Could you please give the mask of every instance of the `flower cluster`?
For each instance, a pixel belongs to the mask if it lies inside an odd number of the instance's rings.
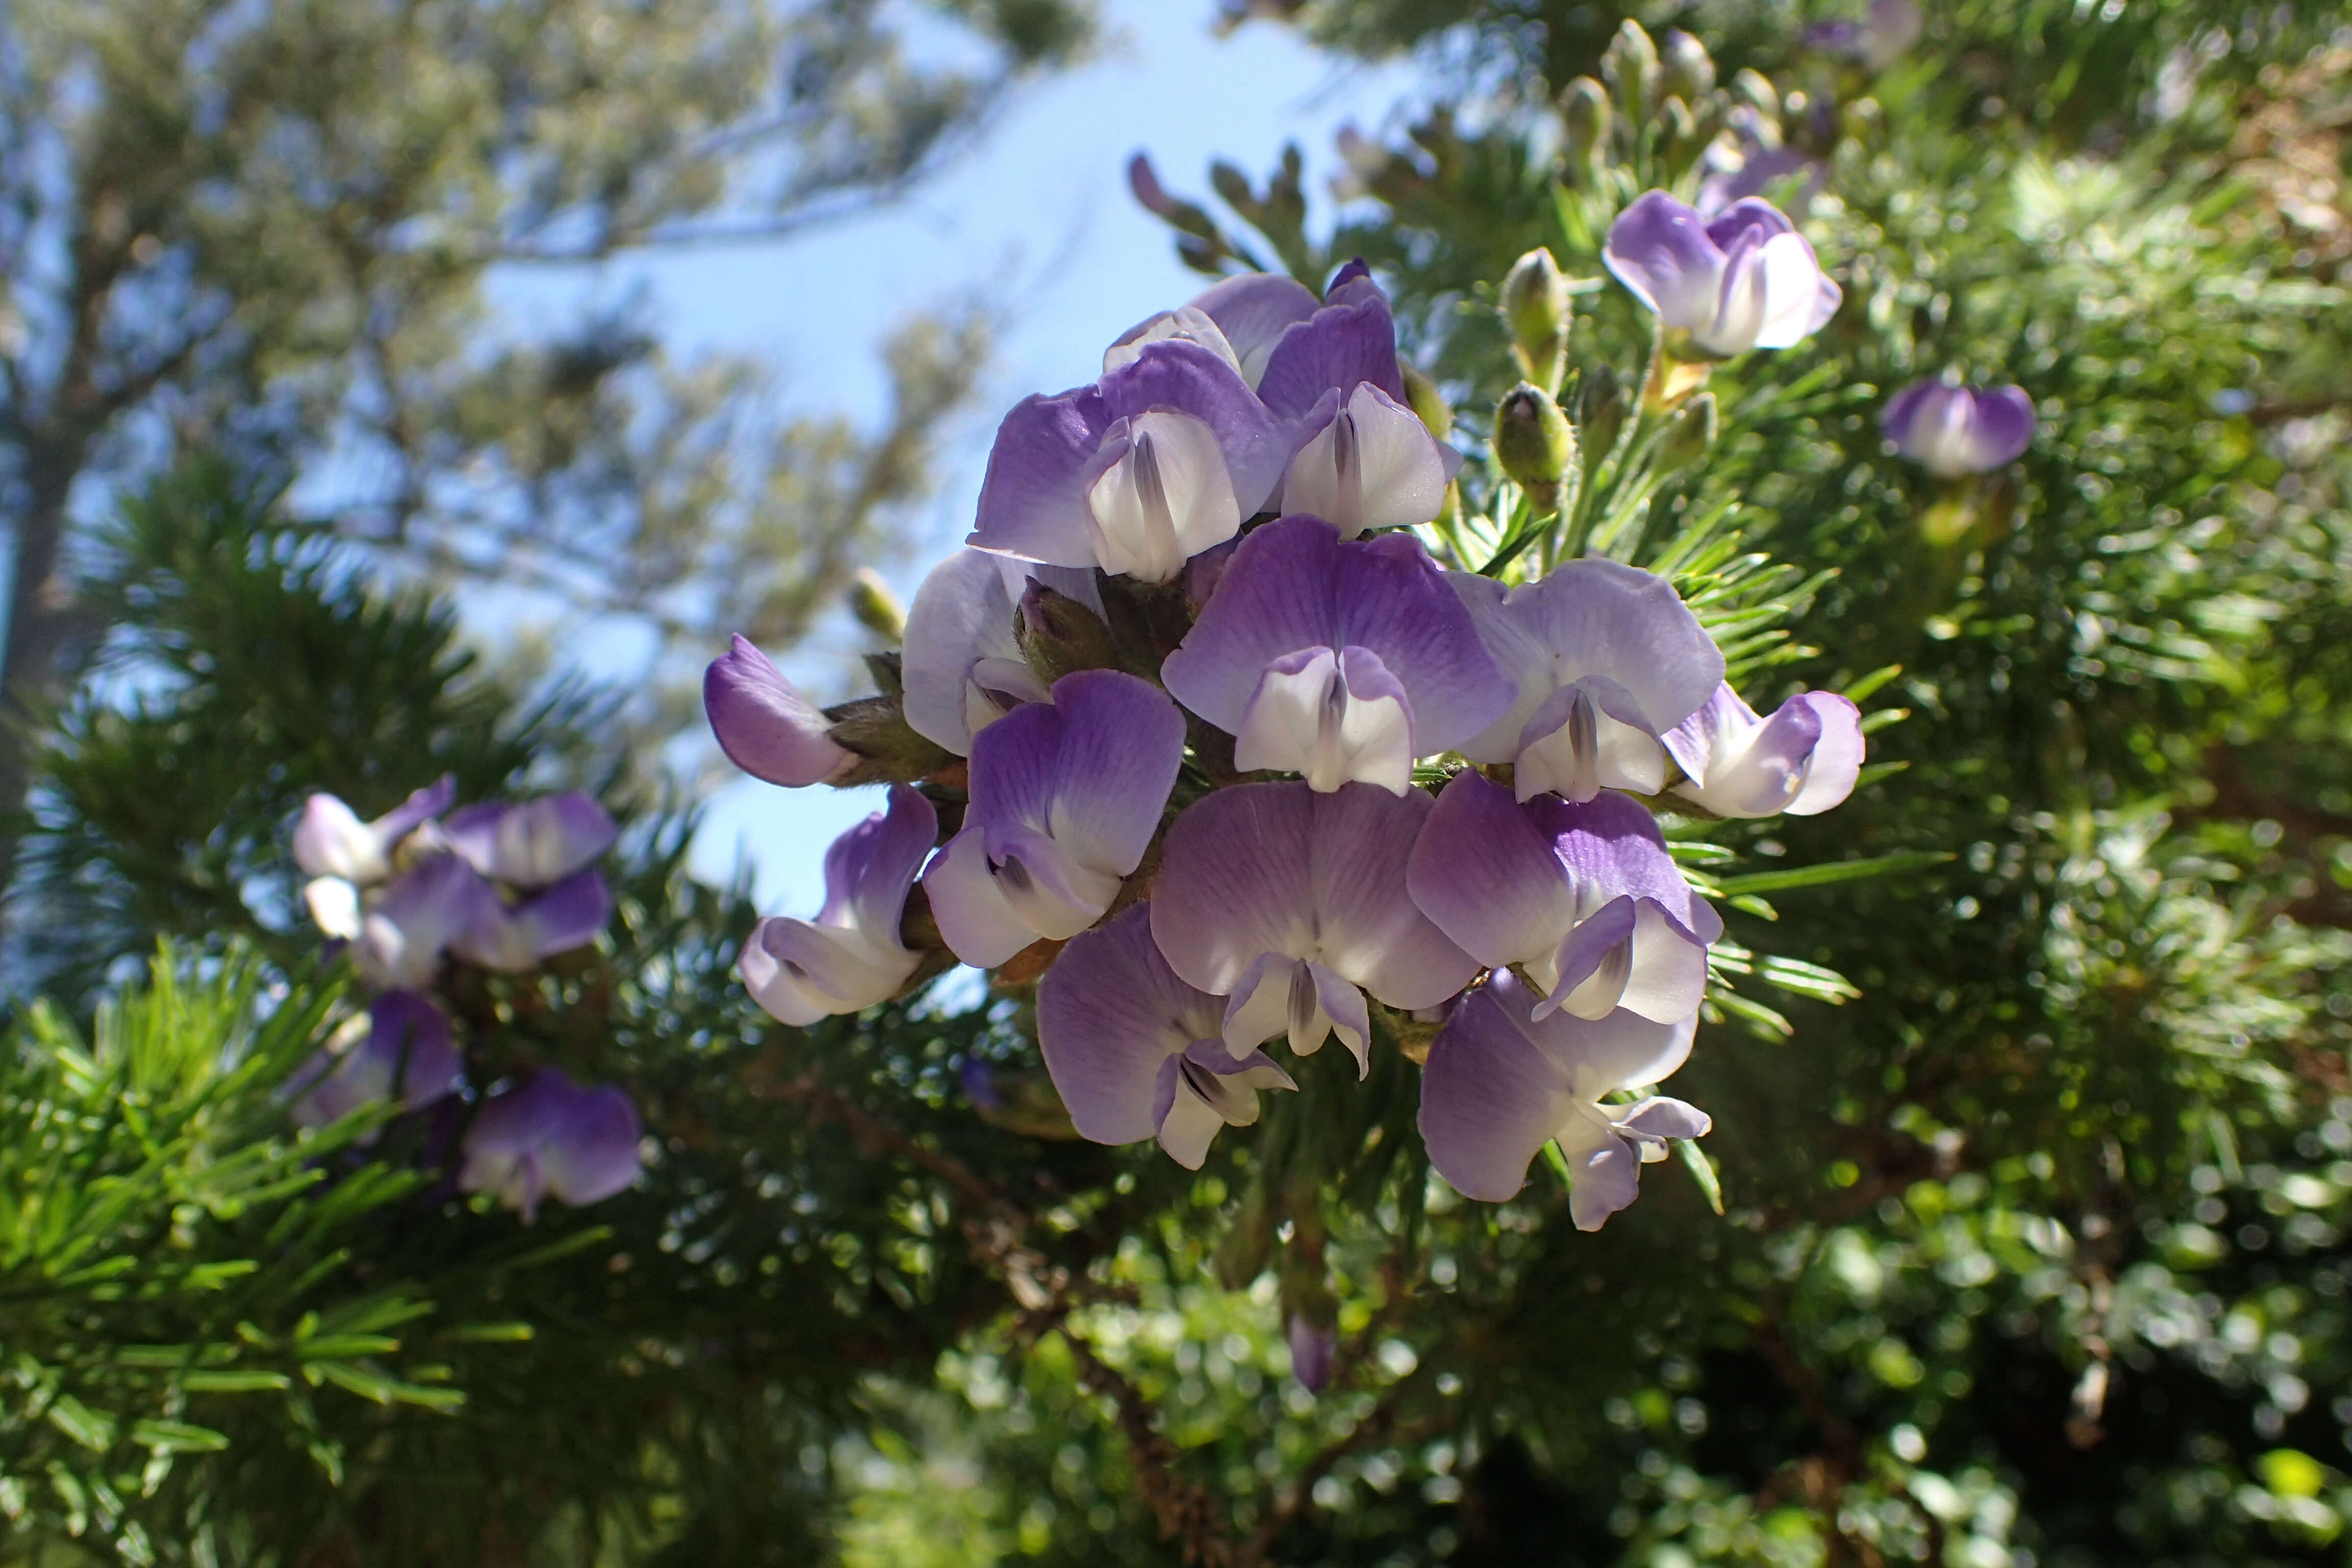
[[[590,944],[611,915],[611,894],[594,864],[614,844],[617,828],[600,805],[580,793],[450,809],[456,782],[446,776],[373,822],[361,820],[341,799],[320,793],[308,798],[293,835],[294,858],[307,879],[304,899],[319,929],[345,947],[356,973],[375,994],[367,1008],[295,1079],[291,1113],[301,1125],[323,1126],[363,1106],[394,1100],[406,1112],[461,1115],[459,1188],[488,1193],[530,1218],[544,1195],[577,1206],[625,1189],[638,1172],[638,1119],[618,1087],[583,1088],[552,1066],[483,1082],[458,1049],[451,1015],[433,994],[457,965],[508,974],[530,973],[550,957]]]
[[[968,547],[933,570],[915,598],[878,723],[873,701],[822,713],[741,638],[709,669],[705,705],[721,747],[749,772],[781,784],[894,778],[887,806],[832,847],[821,913],[762,921],[740,963],[754,998],[793,1025],[882,1003],[953,958],[1036,986],[1037,1037],[1076,1131],[1110,1144],[1151,1139],[1196,1169],[1219,1129],[1256,1121],[1264,1094],[1299,1087],[1271,1046],[1299,1058],[1336,1037],[1363,1076],[1381,1040],[1423,1042],[1422,1131],[1433,1165],[1467,1195],[1508,1198],[1547,1142],[1570,1163],[1575,1222],[1591,1229],[1633,1198],[1638,1165],[1708,1127],[1703,1112],[1647,1092],[1688,1053],[1721,921],[1677,870],[1653,807],[1704,817],[1818,813],[1845,798],[1863,761],[1858,712],[1841,696],[1801,692],[1762,718],[1726,684],[1722,653],[1666,579],[1611,559],[1579,558],[1517,583],[1443,564],[1429,547],[1460,460],[1409,395],[1387,300],[1358,263],[1319,296],[1283,277],[1239,276],[1122,335],[1092,384],[1016,405],[996,437]],[[1657,193],[1631,208],[1611,237],[1607,262],[1695,358],[1795,342],[1827,321],[1840,296],[1787,219],[1760,200],[1738,202],[1710,226]]]

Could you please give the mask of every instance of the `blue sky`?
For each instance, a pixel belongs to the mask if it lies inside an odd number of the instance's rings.
[[[525,315],[577,294],[646,286],[656,320],[678,352],[716,349],[756,354],[773,364],[794,404],[872,417],[886,393],[874,350],[896,319],[928,303],[976,289],[1015,303],[981,413],[948,437],[937,500],[918,521],[919,547],[902,559],[873,563],[907,594],[966,530],[995,418],[1020,395],[1090,380],[1106,343],[1145,315],[1184,300],[1205,281],[1177,263],[1167,229],[1131,203],[1123,174],[1129,154],[1148,150],[1171,190],[1205,193],[1208,162],[1222,156],[1256,175],[1272,167],[1286,140],[1300,142],[1325,222],[1335,133],[1346,122],[1372,132],[1412,90],[1416,77],[1403,63],[1368,68],[1309,52],[1287,29],[1254,24],[1221,39],[1211,33],[1212,0],[1109,0],[1110,42],[1096,63],[1040,86],[1017,102],[980,145],[901,205],[787,242],[629,261],[601,277],[563,286],[526,279],[509,283],[502,304]],[[813,914],[821,899],[823,850],[839,830],[879,806],[878,792],[785,791],[744,779],[717,792],[693,860],[697,873],[721,881],[748,856],[764,911]],[[786,666],[828,699],[852,695],[845,637],[823,637]]]

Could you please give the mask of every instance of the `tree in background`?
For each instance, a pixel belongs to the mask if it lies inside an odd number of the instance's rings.
[[[965,143],[1022,79],[1069,59],[1089,39],[1088,8],[1066,0],[946,0],[929,8],[954,36],[910,50],[881,7],[858,0],[775,6],[723,0],[650,6],[594,1],[217,5],[187,0],[35,1],[0,21],[0,448],[13,554],[0,706],[0,811],[22,805],[31,740],[103,640],[108,624],[83,593],[79,530],[176,452],[210,446],[279,465],[303,477],[304,511],[412,571],[544,591],[575,610],[627,612],[670,634],[740,626],[774,643],[803,631],[893,506],[921,491],[930,430],[969,391],[984,346],[984,320],[968,309],[908,320],[887,345],[892,411],[873,432],[832,416],[778,417],[761,366],[738,357],[675,363],[628,308],[599,311],[546,342],[498,331],[481,291],[493,268],[573,267],[646,248],[760,240],[857,210],[905,189]],[[15,830],[0,836],[0,879],[13,858]]]

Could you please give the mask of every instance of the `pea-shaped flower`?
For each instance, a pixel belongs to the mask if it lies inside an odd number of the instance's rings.
[[[445,1098],[456,1090],[463,1067],[447,1017],[428,999],[412,991],[389,991],[376,997],[368,1008],[365,1035],[343,1051],[322,1050],[292,1079],[290,1114],[299,1126],[318,1127],[330,1124],[361,1107],[397,1098],[404,1110],[418,1110]]]
[[[1687,348],[1705,357],[1727,358],[1754,350],[1789,348],[1825,325],[1843,300],[1839,287],[1823,273],[1810,245],[1780,210],[1759,198],[1741,198],[1710,221],[1663,191],[1651,191],[1635,201],[1613,224],[1603,247],[1603,264],[1675,335],[1669,348]]]
[[[1433,1165],[1457,1190],[1473,1198],[1502,1202],[1522,1188],[1529,1163],[1547,1142],[1557,1140],[1571,1173],[1570,1213],[1577,1228],[1591,1232],[1638,1195],[1639,1166],[1665,1157],[1669,1139],[1702,1136],[1712,1125],[1706,1114],[1677,1100],[1652,1096],[1626,1104],[1603,1103],[1612,1093],[1661,1081],[1682,1065],[1690,1050],[1696,1018],[1664,1025],[1622,1009],[1596,1021],[1560,1012],[1540,1020],[1533,1016],[1536,995],[1503,968],[1457,1006],[1433,1044],[1424,1072],[1418,1122]]]
[[[920,955],[904,946],[900,930],[908,892],[938,837],[937,816],[929,800],[909,785],[892,786],[886,811],[873,815],[835,839],[824,858],[826,900],[814,921],[773,916],[759,922],[739,960],[739,970],[756,1002],[772,1016],[786,1024],[806,1026],[825,1016],[859,1012],[896,994],[918,968]]]
[[[1941,381],[1924,381],[1906,387],[1889,401],[1881,417],[1885,434],[1901,454],[1945,479],[1998,470],[2015,459],[2031,445],[2037,425],[2032,401],[2021,388],[2012,385],[1977,390]]]
[[[1184,706],[1235,737],[1238,767],[1297,772],[1322,792],[1360,780],[1400,795],[1409,789],[1412,759],[1457,746],[1496,719],[1512,700],[1513,686],[1483,644],[1472,617],[1416,539],[1400,532],[1355,542],[1318,518],[1294,515],[1259,528],[1242,542],[1193,627],[1162,666],[1162,680]]]
[[[1172,581],[1189,558],[1232,537],[1274,492],[1290,452],[1277,421],[1224,358],[1197,342],[1171,339],[1148,343],[1135,358],[1086,388],[1024,400],[1003,420],[990,456],[970,543],[979,549],[1054,565],[1101,569],[1150,582]]]
[[[492,1192],[501,1205],[531,1220],[542,1197],[552,1196],[569,1206],[582,1206],[617,1194],[634,1182],[640,1167],[638,1119],[626,1095],[614,1085],[584,1089],[558,1069],[542,1068],[520,1085],[486,1100],[464,1135],[458,1185],[465,1192]]]
[[[1065,677],[1054,686],[1051,701],[1023,705],[981,731],[972,743],[965,825],[924,874],[923,882],[944,941],[961,961],[978,967],[993,967],[1040,939],[1066,940],[1092,924],[1106,911],[1151,842],[1181,764],[1186,731],[1182,716],[1164,692],[1139,678],[1112,670],[1087,670]]]
[[[835,781],[856,764],[856,757],[830,738],[831,720],[793,685],[765,655],[740,635],[734,637],[730,650],[707,667],[704,686],[705,711],[714,735],[725,754],[744,772],[772,784],[794,787]]]
[[[918,732],[956,755],[968,755],[976,732],[1023,702],[1047,700],[1047,688],[1027,661],[1013,629],[1020,595],[1033,580],[1100,611],[1093,572],[1041,565],[969,548],[950,555],[927,575],[907,616],[902,668],[905,718]]]
[[[1458,573],[1448,574],[1497,664],[1517,686],[1509,709],[1460,744],[1464,755],[1485,763],[1514,763],[1516,793],[1522,801],[1549,790],[1580,802],[1607,787],[1653,795],[1664,785],[1666,757],[1658,738],[1696,710],[1722,680],[1722,654],[1668,583],[1650,572],[1592,557],[1567,563],[1535,583],[1513,588],[1485,577]]]
[[[1761,718],[1725,684],[1696,712],[1663,737],[1664,746],[1686,776],[1673,791],[1718,816],[1749,818],[1785,813],[1802,816],[1823,813],[1843,801],[1854,787],[1865,752],[1858,710],[1851,700],[1833,693],[1803,691],[1788,698],[1769,719]]]
[[[1605,791],[1580,805],[1547,794],[1518,804],[1505,788],[1466,770],[1449,783],[1412,849],[1407,881],[1415,904],[1452,940],[1486,965],[1522,964],[1539,991],[1538,1017],[1559,1009],[1590,1020],[1621,1008],[1667,1024],[1695,1014],[1705,993],[1707,946],[1723,932],[1719,916],[1683,879],[1649,811],[1622,795]]]
[[[1150,906],[1139,905],[1071,941],[1039,984],[1037,1009],[1038,1042],[1054,1082],[1078,1133],[1099,1143],[1127,1143],[1155,1136],[1168,1154],[1189,1169],[1200,1169],[1215,1132],[1226,1125],[1246,1126],[1258,1120],[1260,1089],[1297,1088],[1288,1074],[1258,1050],[1236,1058],[1221,1038],[1224,999],[1192,987],[1172,971],[1151,936]]]

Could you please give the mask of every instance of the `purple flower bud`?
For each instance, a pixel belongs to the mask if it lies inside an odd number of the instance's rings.
[[[492,1192],[501,1205],[531,1220],[542,1197],[551,1195],[568,1205],[580,1207],[616,1194],[634,1183],[640,1166],[638,1117],[625,1094],[614,1086],[582,1089],[558,1069],[541,1068],[522,1084],[487,1100],[466,1131],[458,1185],[465,1192]]]
[[[1700,354],[1725,359],[1756,348],[1789,348],[1825,325],[1842,301],[1842,291],[1822,272],[1810,245],[1780,210],[1757,198],[1738,200],[1711,222],[1663,191],[1651,191],[1633,203],[1613,224],[1603,250],[1604,264],[1669,330],[1684,334]]]
[[[1942,381],[1922,381],[1904,389],[1889,401],[1882,416],[1883,430],[1900,453],[1939,477],[1948,479],[1998,470],[2015,459],[2031,445],[2037,425],[2033,403],[2021,388],[2012,385],[1978,390]]]
[[[1162,218],[1171,217],[1181,210],[1181,205],[1167,195],[1148,156],[1140,152],[1130,157],[1127,171],[1131,194],[1140,205]]]
[[[1400,795],[1410,787],[1412,760],[1457,745],[1496,718],[1512,700],[1513,686],[1484,647],[1474,621],[1415,538],[1401,532],[1352,542],[1321,519],[1300,514],[1261,527],[1244,539],[1196,624],[1161,668],[1166,688],[1191,710],[1235,736],[1239,767],[1299,772],[1319,791],[1362,780]]]
[[[1418,788],[1397,795],[1363,784],[1324,794],[1294,781],[1244,785],[1217,791],[1189,806],[1169,828],[1150,908],[1153,936],[1174,973],[1201,992],[1227,998],[1220,1030],[1229,1058],[1243,1061],[1263,1041],[1283,1034],[1297,1055],[1311,1054],[1333,1033],[1368,1071],[1370,1023],[1364,992],[1391,1006],[1410,1010],[1441,1004],[1466,985],[1478,965],[1421,912],[1407,889],[1405,858],[1436,802]]]
[[[1103,915],[1148,848],[1175,782],[1186,737],[1183,717],[1163,691],[1139,678],[1114,670],[1089,670],[1066,676],[1054,686],[1051,702],[1024,704],[982,731],[973,742],[966,824],[924,874],[923,881],[942,937],[960,959],[977,967],[994,967],[1039,939],[1066,940]]]
[[[1649,812],[1622,795],[1605,792],[1579,805],[1547,794],[1519,804],[1502,787],[1467,770],[1450,782],[1412,847],[1407,882],[1415,903],[1446,935],[1485,965],[1523,964],[1542,994],[1534,1013],[1541,1018],[1559,1009],[1591,1020],[1621,1008],[1669,1024],[1695,1014],[1705,994],[1707,946],[1722,933],[1721,919],[1685,883]]]
[[[1668,583],[1653,574],[1598,557],[1566,563],[1538,582],[1510,589],[1488,577],[1448,574],[1496,662],[1517,686],[1513,705],[1459,746],[1465,755],[1480,763],[1513,763],[1518,799],[1554,790],[1573,801],[1588,800],[1604,787],[1653,795],[1664,785],[1666,756],[1657,738],[1696,710],[1722,680],[1723,656]]]
[[[614,845],[618,828],[602,805],[583,792],[570,792],[512,804],[488,803],[468,806],[450,816],[442,830],[451,848],[486,878],[525,889],[548,888],[590,865]]]
[[[1291,1078],[1260,1051],[1237,1058],[1220,1038],[1223,1000],[1190,986],[1171,969],[1152,938],[1149,905],[1139,905],[1071,941],[1041,982],[1037,1002],[1038,1038],[1050,1075],[1079,1135],[1103,1143],[1127,1143],[1155,1136],[1171,1158],[1189,1169],[1200,1169],[1214,1134],[1226,1125],[1247,1126],[1258,1120],[1260,1089],[1297,1088]]]
[[[831,721],[792,685],[765,655],[740,635],[733,637],[730,651],[711,663],[705,675],[704,692],[705,712],[723,752],[747,773],[773,784],[796,787],[835,780],[853,766],[856,759],[830,738]]]
[[[1500,1203],[1522,1188],[1529,1163],[1547,1142],[1557,1141],[1571,1172],[1570,1214],[1578,1229],[1592,1231],[1637,1196],[1639,1165],[1665,1157],[1667,1140],[1702,1136],[1712,1125],[1706,1114],[1679,1100],[1651,1096],[1625,1105],[1602,1103],[1616,1091],[1654,1084],[1675,1071],[1688,1056],[1696,1019],[1661,1025],[1622,1009],[1593,1021],[1562,1012],[1538,1021],[1532,1016],[1536,996],[1507,969],[1496,969],[1485,985],[1464,999],[1433,1043],[1423,1074],[1419,1124],[1432,1163],[1455,1189],[1473,1198]]]
[[[825,857],[826,901],[814,921],[781,916],[761,921],[739,959],[739,969],[756,1002],[772,1016],[788,1025],[807,1026],[824,1016],[860,1011],[894,996],[919,965],[920,956],[904,946],[900,933],[904,907],[916,876],[938,839],[937,814],[929,800],[909,785],[893,785],[887,808],[837,837]]]
[[[1285,1328],[1294,1376],[1309,1394],[1320,1394],[1329,1384],[1337,1346],[1336,1326],[1328,1323],[1318,1324],[1303,1312],[1294,1311],[1289,1314]]]
[[[404,1110],[415,1111],[456,1091],[463,1063],[453,1044],[450,1022],[429,1000],[410,991],[389,991],[375,998],[369,1008],[367,1035],[346,1051],[320,1051],[288,1086],[294,1096],[289,1113],[298,1125],[315,1128],[333,1122],[361,1107],[397,1097]]]
[[[1769,720],[1761,719],[1726,684],[1696,712],[1661,739],[1687,778],[1673,791],[1718,816],[1750,818],[1785,813],[1800,816],[1820,815],[1843,801],[1855,785],[1865,752],[1858,710],[1851,700],[1832,693],[1801,692],[1788,699]]]

